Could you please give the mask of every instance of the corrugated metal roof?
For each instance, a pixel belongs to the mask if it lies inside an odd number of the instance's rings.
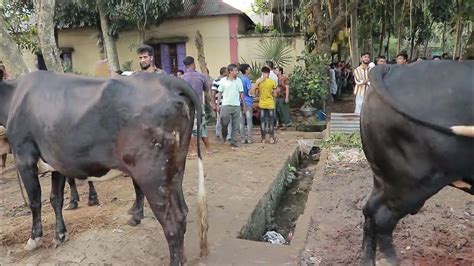
[[[329,126],[330,130],[330,134],[337,133],[335,132],[344,133],[348,133],[359,132],[360,130],[360,116],[356,114],[352,113],[331,113],[330,116],[330,121]]]
[[[184,9],[183,14],[177,17],[184,17],[207,16],[212,16],[225,15],[238,14],[240,15],[245,13],[225,3],[221,0],[184,0]]]

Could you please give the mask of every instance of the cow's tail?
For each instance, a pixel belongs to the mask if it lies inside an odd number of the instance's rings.
[[[391,107],[391,108],[404,117],[414,122],[425,126],[449,135],[455,135],[470,136],[466,132],[465,126],[455,126],[448,128],[438,125],[427,122],[419,118],[409,114],[402,110],[394,99],[388,94],[388,90],[385,85],[383,78],[390,70],[390,65],[380,65],[372,69],[369,73],[369,79],[375,92],[381,99],[383,101]],[[467,126],[467,128],[471,128],[468,133],[474,134],[474,126]],[[463,129],[460,128],[463,127]]]
[[[208,252],[208,247],[207,234],[209,225],[208,224],[208,214],[207,195],[205,185],[204,167],[203,166],[202,155],[200,143],[201,135],[201,128],[203,116],[201,101],[195,103],[196,108],[197,124],[197,136],[196,140],[197,142],[198,180],[198,196],[197,200],[198,218],[199,233],[200,243],[200,256],[203,257],[207,256]]]
[[[184,86],[180,86],[183,93],[186,97],[192,101],[192,103],[195,107],[196,114],[197,146],[197,151],[198,159],[197,157],[198,167],[198,186],[197,201],[198,219],[200,246],[200,256],[202,257],[207,256],[208,252],[208,247],[207,234],[209,225],[208,224],[208,215],[207,194],[205,186],[205,180],[201,149],[200,142],[201,137],[202,115],[202,100],[198,99],[197,95],[191,87],[187,83],[183,82]]]

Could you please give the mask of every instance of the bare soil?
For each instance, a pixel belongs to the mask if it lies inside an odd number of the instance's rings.
[[[95,183],[101,206],[86,206],[88,184],[78,184],[81,201],[77,210],[63,212],[70,240],[58,247],[52,245],[54,230],[54,214],[49,203],[50,177],[41,177],[43,206],[42,213],[44,238],[43,247],[31,252],[24,251],[23,246],[29,237],[31,226],[31,218],[28,207],[23,207],[12,159],[10,155],[5,173],[0,179],[0,265],[37,264],[90,264],[141,265],[167,265],[169,261],[167,244],[161,227],[145,203],[145,217],[140,225],[133,227],[125,225],[129,217],[126,213],[135,198],[130,178],[121,177],[109,182]],[[210,221],[209,240],[211,252],[237,236],[262,194],[266,191],[287,157],[295,149],[297,139],[310,138],[312,134],[290,131],[278,131],[279,142],[275,145],[254,143],[235,151],[226,145],[210,142],[220,152],[205,157]],[[294,258],[294,264],[313,265],[359,264],[363,219],[361,209],[372,186],[371,171],[365,161],[354,163],[329,161],[323,176],[315,177],[312,187],[317,196],[317,206],[312,212],[312,222],[305,247],[300,258]],[[474,231],[472,222],[474,217],[472,196],[453,188],[446,188],[427,202],[418,215],[407,217],[400,222],[394,234],[394,239],[402,265],[474,265],[473,241]],[[196,159],[188,158],[183,187],[185,198],[190,210],[188,217],[188,232],[185,238],[185,249],[189,265],[199,264],[199,253],[194,208],[197,185],[197,174]],[[235,257],[235,249],[229,248],[218,257]],[[346,106],[337,112],[351,112],[344,109],[352,108],[348,101]],[[270,254],[262,253],[256,255],[263,259]],[[70,194],[66,190],[66,203]]]
[[[106,182],[95,182],[101,206],[86,206],[88,189],[87,183],[77,184],[81,200],[77,210],[63,212],[65,221],[69,234],[69,241],[57,247],[53,246],[54,224],[54,213],[49,202],[50,176],[41,177],[42,196],[43,246],[32,252],[23,251],[23,247],[29,238],[31,227],[31,215],[28,208],[24,207],[11,155],[9,156],[5,173],[0,179],[0,265],[23,264],[84,264],[147,265],[167,265],[169,261],[168,246],[161,227],[154,217],[146,202],[145,205],[145,217],[140,225],[133,227],[126,225],[129,218],[127,211],[132,205],[135,197],[130,177],[122,177]],[[214,142],[214,135],[210,133],[211,145],[220,152],[210,155],[205,155],[204,165],[207,176],[206,182],[209,204],[209,243],[211,252],[231,239],[237,239],[239,231],[247,220],[261,196],[268,188],[286,159],[291,155],[297,144],[296,139],[308,138],[308,133],[289,131],[277,131],[278,143],[273,145],[257,143],[245,144],[240,149],[234,150],[227,144],[222,144]],[[185,254],[190,265],[196,265],[199,261],[199,249],[197,233],[195,200],[197,191],[197,165],[195,157],[188,157],[183,185],[184,195],[189,208],[187,231],[185,238]],[[66,184],[65,203],[69,201],[69,189]],[[255,140],[259,139],[257,127],[255,129]]]
[[[326,167],[324,177],[314,180],[318,205],[312,216],[312,224],[309,231],[306,245],[301,260],[301,265],[347,265],[359,263],[363,223],[362,208],[372,187],[372,173],[365,159],[358,163],[336,162],[329,160]],[[472,196],[458,189],[447,187],[428,201],[418,214],[413,216],[408,216],[401,220],[394,233],[394,240],[398,253],[401,265],[474,265],[473,239],[474,233],[473,225],[474,211],[474,204]],[[383,259],[379,253],[378,259]]]

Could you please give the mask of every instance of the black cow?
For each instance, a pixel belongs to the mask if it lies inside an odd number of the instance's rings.
[[[392,233],[398,221],[408,214],[416,214],[422,207],[426,200],[448,185],[454,184],[462,184],[463,189],[472,194],[472,186],[474,182],[474,110],[473,61],[461,63],[450,61],[423,61],[405,66],[389,65],[378,66],[369,73],[371,85],[365,96],[361,119],[361,137],[365,154],[374,174],[374,188],[363,210],[365,219],[362,249],[364,264],[375,265],[376,245],[391,264],[397,264],[397,257],[392,241]]]
[[[7,154],[11,153],[10,146],[8,140],[5,135],[7,130],[2,126],[0,126],[0,174],[4,175],[3,174],[6,164]],[[71,193],[69,205],[64,209],[69,210],[73,210],[78,208],[78,203],[80,199],[75,180],[74,178],[66,178],[70,188]],[[89,189],[89,194],[88,192],[89,199],[87,205],[90,206],[99,205],[98,196],[92,181],[88,181]],[[42,172],[40,162],[38,163],[39,171],[39,175],[48,172],[55,169],[49,169]],[[49,168],[51,167],[48,165]]]
[[[52,172],[52,184],[50,200],[56,216],[55,242],[60,243],[66,240],[66,230],[62,215],[65,176],[82,179],[92,176],[103,176],[111,169],[117,169],[131,176],[136,194],[132,218],[139,222],[143,211],[143,197],[146,197],[154,214],[162,226],[169,246],[171,265],[178,265],[184,262],[183,246],[186,223],[187,209],[182,190],[182,182],[195,113],[201,114],[201,105],[196,94],[187,83],[177,78],[148,73],[114,79],[102,79],[38,71],[24,75],[16,80],[0,83],[0,125],[6,125],[7,135],[16,159],[16,163],[28,195],[33,218],[31,236],[25,249],[34,249],[41,244],[42,231],[41,216],[41,190],[38,178],[37,162],[41,158],[57,171]],[[198,197],[201,255],[207,255],[207,207],[200,147],[198,142],[199,189]],[[197,132],[200,132],[201,115],[197,115]]]

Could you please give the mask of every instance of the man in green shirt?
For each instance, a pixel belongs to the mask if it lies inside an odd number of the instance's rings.
[[[240,148],[240,141],[237,140],[237,134],[240,122],[241,103],[244,100],[243,95],[243,85],[241,80],[237,77],[238,71],[238,67],[234,64],[230,64],[228,67],[228,76],[222,79],[219,84],[217,98],[218,96],[218,103],[222,99],[222,106],[217,105],[216,110],[220,112],[222,128],[222,139],[225,140],[228,134],[227,126],[232,122],[231,138],[230,143],[232,147],[236,148]]]

